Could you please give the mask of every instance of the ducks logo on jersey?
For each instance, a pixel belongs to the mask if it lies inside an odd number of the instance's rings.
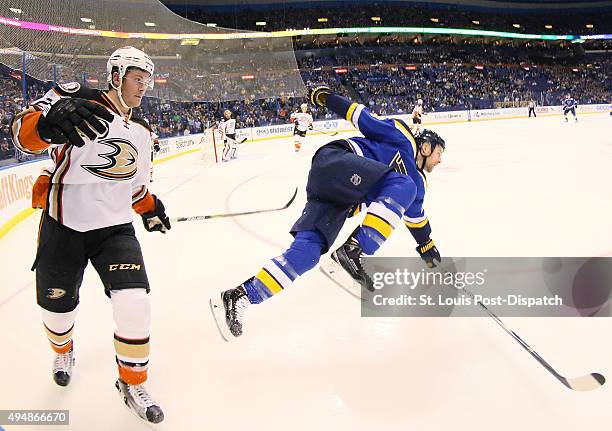
[[[110,147],[112,151],[98,155],[107,160],[107,163],[98,165],[82,165],[82,167],[92,174],[105,179],[119,181],[132,179],[136,175],[137,171],[138,150],[132,143],[125,139],[119,138],[98,139],[98,143]]]

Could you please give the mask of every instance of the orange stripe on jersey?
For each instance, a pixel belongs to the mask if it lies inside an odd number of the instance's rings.
[[[21,126],[19,129],[18,138],[23,148],[35,153],[41,153],[51,145],[39,137],[37,125],[39,119],[42,114],[41,112],[30,112],[23,116],[19,121],[21,121]]]
[[[146,195],[140,200],[132,205],[133,210],[137,212],[137,213],[141,215],[155,210],[155,203],[150,192],[147,191]]]
[[[50,179],[49,175],[44,174],[39,176],[33,186],[32,191],[32,208],[39,209],[47,209],[47,200],[49,189]]]

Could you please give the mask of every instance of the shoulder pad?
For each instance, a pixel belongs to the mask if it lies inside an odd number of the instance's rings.
[[[152,132],[152,130],[150,124],[144,118],[136,116],[132,116],[130,119],[131,121],[140,125],[144,127],[151,132]]]

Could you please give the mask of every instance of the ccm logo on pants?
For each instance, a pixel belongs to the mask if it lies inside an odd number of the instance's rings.
[[[124,270],[141,270],[141,265],[139,264],[135,264],[123,263],[121,264],[110,264],[109,267],[109,271]]]

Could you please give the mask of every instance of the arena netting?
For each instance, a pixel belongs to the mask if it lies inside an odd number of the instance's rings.
[[[123,0],[119,2],[103,0],[12,0],[0,3],[0,63],[20,74],[24,70],[29,77],[42,81],[62,83],[76,81],[94,88],[107,88],[106,61],[114,50],[123,46],[133,46],[146,52],[155,62],[155,87],[146,95],[170,101],[207,101],[252,100],[283,96],[300,96],[304,94],[304,85],[300,76],[290,37],[266,37],[250,38],[247,31],[215,27],[190,21],[173,13],[157,0]]]

